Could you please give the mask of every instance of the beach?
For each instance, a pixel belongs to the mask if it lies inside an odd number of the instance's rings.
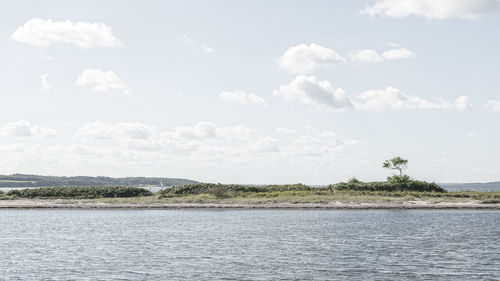
[[[496,210],[500,210],[500,203],[482,203],[476,200],[472,200],[464,202],[434,202],[426,200],[418,200],[398,202],[339,202],[341,201],[303,203],[281,202],[238,203],[213,202],[207,203],[179,202],[175,203],[169,202],[152,202],[140,201],[128,202],[118,199],[114,200],[64,199],[18,199],[14,200],[0,200],[0,209],[358,209],[362,210],[377,209],[427,209],[431,210],[448,209],[472,209],[484,210],[489,209]]]

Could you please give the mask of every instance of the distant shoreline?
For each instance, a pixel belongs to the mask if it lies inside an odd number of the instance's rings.
[[[285,202],[275,203],[143,203],[139,202],[135,203],[115,203],[85,202],[85,200],[34,199],[18,199],[16,200],[0,200],[0,209],[163,209],[167,210],[180,209],[319,209],[342,210],[425,210],[500,210],[500,204],[496,203],[464,202],[446,202],[434,203],[426,201],[391,202],[363,203],[346,203],[340,202],[318,203],[289,203]]]

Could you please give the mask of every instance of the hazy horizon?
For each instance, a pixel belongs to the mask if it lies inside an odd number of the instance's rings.
[[[417,179],[445,183],[500,182],[500,73],[499,0],[396,1],[392,0],[235,2],[231,1],[141,1],[124,3],[120,1],[0,1],[0,98],[2,106],[0,117],[0,175],[14,173],[67,176],[158,177],[183,178],[206,182],[237,183],[279,183],[330,184],[356,177],[364,181],[384,179],[393,172],[382,168],[382,162],[394,156],[409,159],[407,174]]]

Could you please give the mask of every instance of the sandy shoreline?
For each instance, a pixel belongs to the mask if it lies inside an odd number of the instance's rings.
[[[112,203],[88,202],[77,200],[61,200],[33,199],[29,200],[25,199],[18,199],[16,200],[0,200],[0,209],[462,209],[481,210],[485,209],[496,210],[500,210],[500,204],[484,204],[477,201],[463,202],[445,202],[435,203],[427,201],[412,201],[396,203],[390,202],[366,203],[345,203],[341,202],[315,203],[233,203],[150,203],[143,202],[135,203]]]

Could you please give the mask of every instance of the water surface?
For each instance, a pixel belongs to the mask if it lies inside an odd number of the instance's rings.
[[[393,280],[500,280],[500,211],[422,211],[418,210],[404,211],[276,210],[0,210],[0,280]]]

